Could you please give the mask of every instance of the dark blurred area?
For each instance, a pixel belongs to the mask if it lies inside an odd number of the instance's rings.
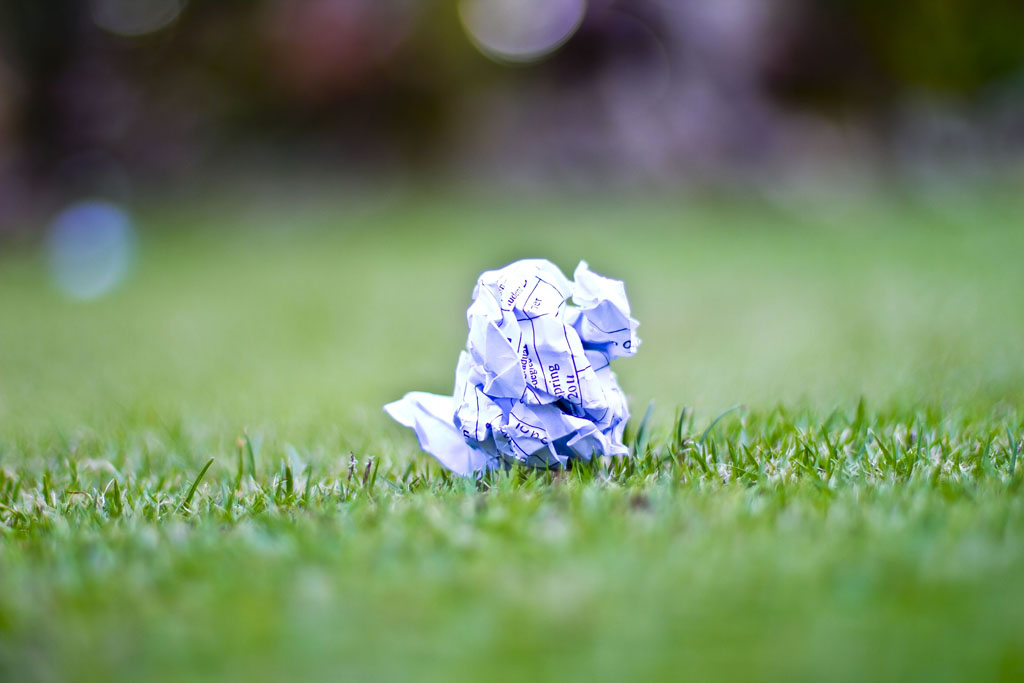
[[[533,186],[673,188],[688,183],[722,185],[789,176],[819,178],[835,169],[856,169],[861,176],[969,174],[1016,169],[1024,149],[1024,4],[1018,0],[832,0],[217,0],[0,0],[0,230],[30,229],[34,219],[85,197],[123,202],[136,193],[222,184],[254,174],[376,178],[449,178]]]

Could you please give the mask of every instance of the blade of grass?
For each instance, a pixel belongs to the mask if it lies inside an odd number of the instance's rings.
[[[245,438],[239,437],[236,442],[237,449],[237,471],[233,489],[236,492],[240,491],[242,482],[244,475],[244,462]]]
[[[710,433],[717,424],[725,417],[729,414],[741,408],[743,404],[738,404],[728,409],[716,417],[710,424],[703,433],[698,443],[701,447]]]
[[[655,402],[651,401],[648,406],[637,432],[634,442],[634,455],[639,456],[646,447],[649,439],[649,423]]]
[[[1020,442],[1015,443],[1015,441],[1010,431],[1009,427],[1006,427],[1006,431],[1010,450],[1010,454],[1009,473],[1012,478],[1015,472],[1017,458],[1020,447]]]
[[[112,481],[112,486],[111,497],[108,502],[108,513],[113,517],[121,517],[123,510],[121,492],[116,476]]]
[[[211,457],[194,480],[184,498],[175,511],[179,511],[183,508],[188,508],[200,482],[208,470],[214,462],[214,458]]]
[[[244,430],[243,435],[248,462],[250,474],[255,480],[256,474],[255,453],[251,438],[248,434],[247,430]]]

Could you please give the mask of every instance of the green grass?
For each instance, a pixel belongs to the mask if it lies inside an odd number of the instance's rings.
[[[96,303],[67,302],[50,286],[42,253],[30,244],[0,254],[0,680],[470,680],[573,679],[1024,680],[1024,323],[1019,296],[1024,290],[1024,201],[1006,193],[976,191],[950,196],[789,201],[756,200],[400,198],[387,201],[250,199],[197,208],[154,205],[141,213],[138,263],[123,287]],[[472,285],[478,272],[524,256],[546,256],[568,270],[582,257],[597,271],[625,279],[644,342],[637,356],[617,363],[635,415],[628,437],[638,457],[555,473],[514,470],[474,482],[445,475],[379,407],[410,389],[449,391]],[[652,418],[637,424],[653,399]]]

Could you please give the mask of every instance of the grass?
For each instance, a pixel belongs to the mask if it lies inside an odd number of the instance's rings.
[[[150,207],[139,214],[141,237],[136,268],[120,289],[95,303],[67,302],[49,285],[45,262],[33,246],[10,247],[0,265],[0,680],[573,679],[1024,680],[1024,462],[1024,317],[1020,313],[1024,204],[1012,195],[975,190],[955,196],[806,200],[565,199],[518,202],[473,197],[366,201],[225,202],[200,208]],[[617,367],[637,418],[628,433],[637,457],[559,472],[511,471],[475,482],[447,476],[379,408],[410,389],[449,391],[470,289],[478,271],[527,255],[547,255],[570,271],[579,257],[626,282],[645,344]]]

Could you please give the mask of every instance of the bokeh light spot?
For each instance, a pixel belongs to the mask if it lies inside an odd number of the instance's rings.
[[[570,39],[580,25],[586,12],[586,0],[460,0],[459,12],[462,23],[467,33],[476,46],[486,55],[500,62],[524,63],[538,61],[549,55]]]
[[[63,211],[52,224],[48,242],[49,262],[53,279],[58,288],[71,298],[84,300],[97,298],[111,291],[122,281],[130,266],[135,249],[135,235],[129,216],[116,205],[101,201],[85,201],[73,205]]]
[[[100,28],[112,33],[128,37],[141,36],[163,29],[175,21],[183,9],[185,0],[93,0],[91,4],[92,19]]]

